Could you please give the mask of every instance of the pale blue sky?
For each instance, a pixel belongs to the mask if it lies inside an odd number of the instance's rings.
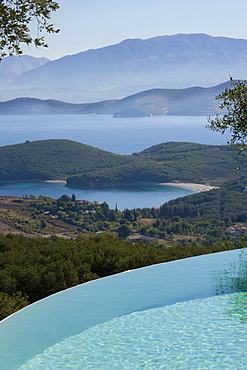
[[[206,33],[213,36],[223,36],[247,39],[247,25],[246,21],[247,7],[247,0],[128,0],[57,0],[61,7],[52,17],[52,21],[62,31],[57,35],[48,35],[46,39],[49,44],[49,49],[26,48],[26,54],[37,56],[44,56],[51,59],[56,59],[65,55],[78,53],[85,50],[98,48],[109,45],[118,43],[127,38],[140,38],[145,39],[156,36],[169,35],[180,33]]]

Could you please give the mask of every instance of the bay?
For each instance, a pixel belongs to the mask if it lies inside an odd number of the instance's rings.
[[[188,116],[166,116],[131,118],[115,118],[105,115],[0,115],[0,146],[22,143],[28,140],[32,141],[50,139],[69,139],[117,154],[130,154],[141,151],[151,146],[170,141],[184,141],[218,145],[226,143],[229,138],[229,134],[222,135],[206,128],[207,122],[206,117]],[[117,203],[118,209],[159,206],[169,200],[193,193],[193,190],[157,185],[146,185],[85,189],[70,189],[59,183],[36,182],[0,184],[0,195],[14,195],[21,196],[33,194],[37,196],[45,195],[57,198],[63,194],[76,195],[77,199],[85,199],[91,201],[106,202],[114,209]]]
[[[0,184],[0,195],[9,196],[14,195],[22,197],[26,195],[34,195],[37,197],[41,195],[49,196],[56,199],[65,194],[70,195],[75,194],[77,199],[84,199],[91,202],[96,201],[100,203],[107,202],[111,209],[115,209],[116,205],[119,210],[138,208],[152,207],[159,206],[172,199],[191,194],[196,192],[194,190],[156,184],[145,184],[133,185],[117,186],[98,188],[93,188],[77,189],[67,188],[64,183],[56,182],[44,182],[39,181],[35,182],[16,182]]]

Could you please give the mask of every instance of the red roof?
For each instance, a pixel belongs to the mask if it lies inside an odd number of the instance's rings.
[[[90,204],[90,202],[86,200],[76,200],[75,203],[79,205]]]

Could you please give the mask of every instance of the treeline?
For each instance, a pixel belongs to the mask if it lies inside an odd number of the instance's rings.
[[[192,242],[196,242],[203,246],[207,247],[221,241],[225,242],[233,238],[225,234],[226,226],[227,226],[224,222],[214,219],[204,220],[206,221],[188,222],[186,219],[175,216],[170,219],[164,220],[157,218],[153,224],[144,225],[140,230],[141,234],[152,237],[157,238],[161,241],[162,239],[167,245],[168,241],[173,248],[176,243],[189,247]]]
[[[74,194],[71,197],[65,194],[57,199],[53,199],[45,196],[39,196],[39,198],[32,200],[26,208],[27,211],[31,212],[32,220],[42,216],[43,224],[43,232],[46,227],[46,221],[48,222],[51,217],[56,218],[68,224],[76,226],[79,232],[83,232],[112,231],[116,225],[120,226],[118,222],[126,212],[110,209],[106,201],[101,204],[95,201],[84,205],[78,205],[76,202],[76,198]]]
[[[220,239],[227,240],[225,233],[225,229],[228,225],[226,222],[211,218],[201,221],[198,217],[195,219],[189,219],[174,214],[175,212],[168,213],[162,218],[163,208],[170,207],[168,203],[160,208],[128,209],[121,211],[114,209],[110,209],[106,201],[101,204],[95,202],[80,206],[76,204],[75,196],[62,195],[61,197],[55,200],[41,195],[38,199],[31,202],[27,208],[31,210],[33,219],[39,216],[43,217],[40,226],[45,233],[49,217],[56,217],[62,221],[77,227],[78,231],[83,233],[110,232],[115,234],[124,239],[131,234],[140,234],[157,238],[164,242],[168,240],[173,240],[173,234],[186,235],[193,235],[200,239],[200,243],[207,246],[220,240]],[[182,214],[182,211],[178,212],[179,205],[176,213]],[[43,216],[46,215],[46,220]]]
[[[176,216],[187,219],[187,221],[192,222],[203,220],[207,220],[211,218],[218,220],[223,221],[228,225],[238,222],[247,222],[247,193],[245,187],[247,191],[247,177],[241,177],[240,179],[230,180],[228,181],[218,189],[216,189],[206,192],[199,193],[169,201],[169,202],[161,206],[157,215],[155,215],[161,219],[170,219]]]
[[[124,271],[158,263],[236,248],[241,245],[233,245],[228,242],[212,245],[205,247],[196,242],[192,242],[186,246],[177,243],[176,247],[170,248],[158,245],[154,246],[138,243],[125,242],[110,234],[87,236],[80,235],[75,239],[69,240],[53,237],[49,239],[43,238],[29,238],[19,235],[9,234],[5,236],[0,234],[0,319],[27,305],[54,293],[84,282]]]

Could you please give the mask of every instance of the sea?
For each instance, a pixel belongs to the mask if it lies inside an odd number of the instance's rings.
[[[161,143],[173,141],[180,142],[193,142],[202,144],[225,145],[230,137],[230,133],[221,134],[210,130],[206,127],[208,118],[200,116],[159,116],[135,118],[113,118],[112,116],[91,114],[92,115],[0,115],[0,146],[4,146],[31,141],[50,139],[67,139],[75,141],[117,154],[131,154]],[[0,195],[15,195],[19,196],[32,195],[45,195],[57,198],[63,194],[76,195],[77,199],[84,199],[90,201],[107,202],[111,208],[128,209],[160,206],[169,200],[194,193],[192,189],[185,189],[156,184],[144,184],[129,186],[119,186],[99,188],[72,189],[67,187],[61,182],[21,182],[0,184]]]

